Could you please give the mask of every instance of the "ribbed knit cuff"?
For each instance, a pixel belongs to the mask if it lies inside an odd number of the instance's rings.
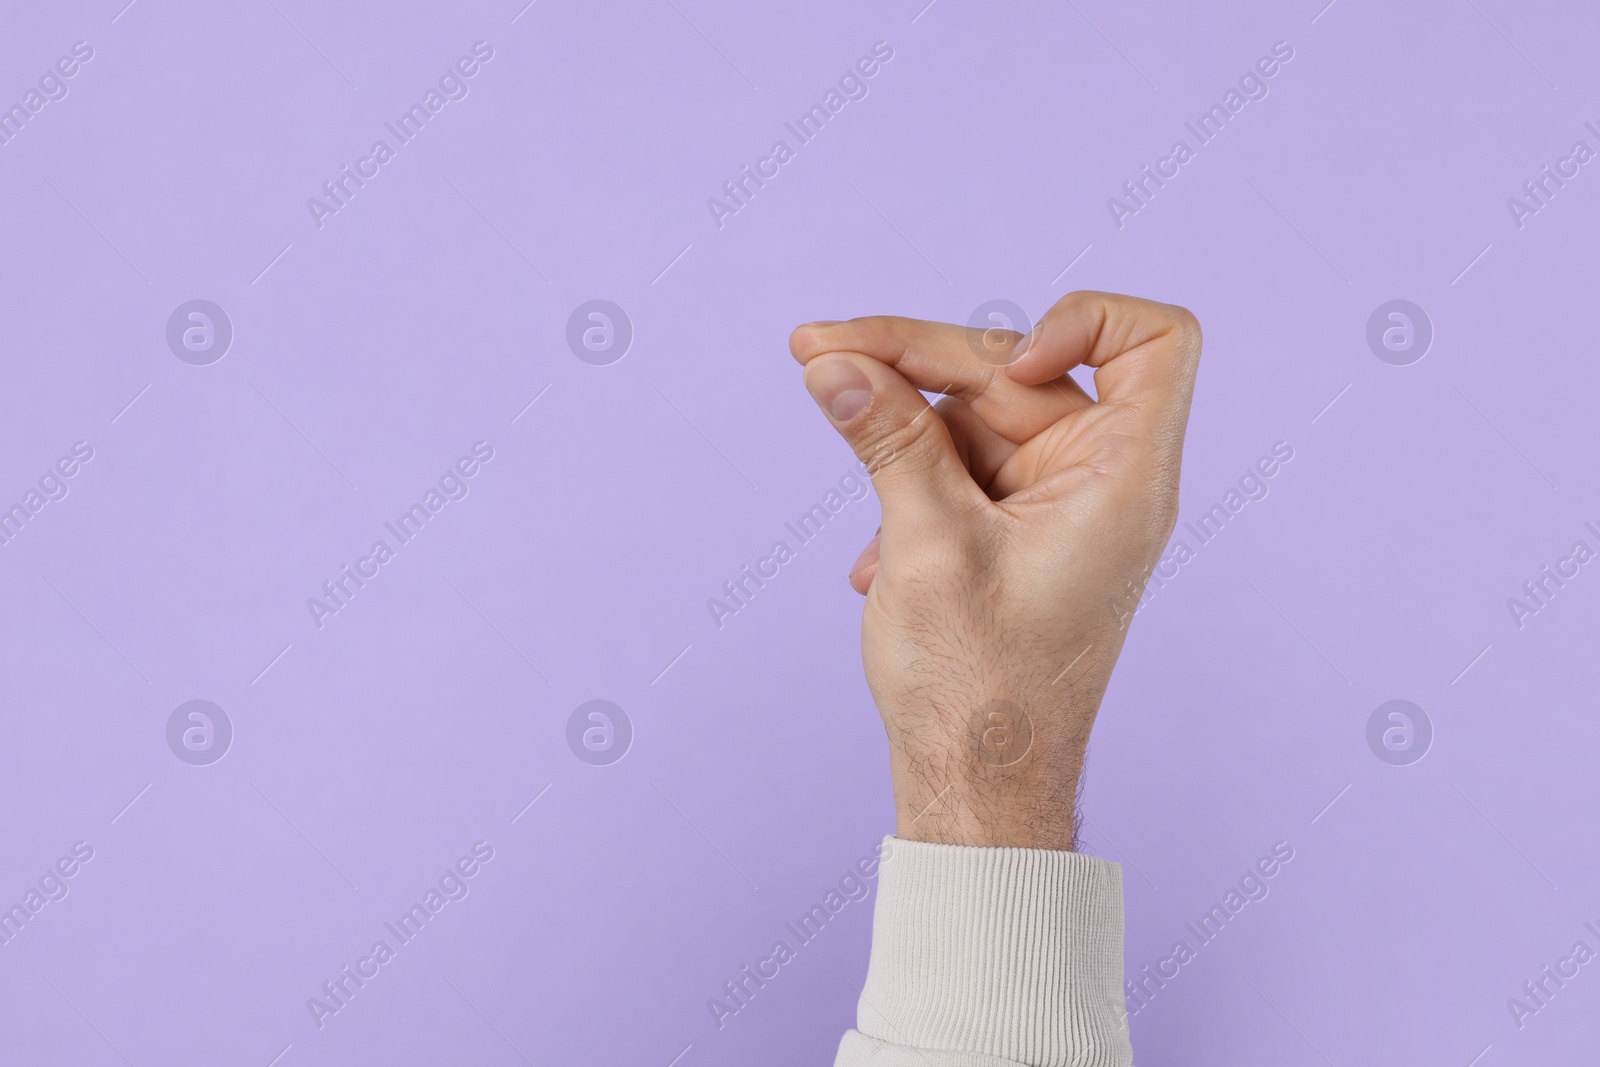
[[[1132,1061],[1122,989],[1123,915],[1120,866],[1082,853],[1015,848],[986,848],[923,843],[888,837],[880,870],[869,971],[858,1007],[858,1026],[841,1041],[835,1067],[1070,1067],[1130,1067]]]

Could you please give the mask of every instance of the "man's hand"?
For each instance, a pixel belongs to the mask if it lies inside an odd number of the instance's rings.
[[[883,526],[851,572],[851,584],[866,596],[862,651],[868,683],[889,735],[899,837],[930,842],[1070,850],[1075,842],[1075,793],[1091,728],[1145,582],[1176,521],[1181,451],[1201,343],[1197,320],[1183,308],[1112,294],[1078,291],[1059,300],[1028,337],[885,316],[802,326],[790,338],[808,389],[869,470],[881,501]],[[1066,374],[1080,363],[1094,368],[1095,401]],[[932,409],[918,390],[945,395]]]

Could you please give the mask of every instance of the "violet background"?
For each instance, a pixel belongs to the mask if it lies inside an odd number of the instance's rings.
[[[721,1030],[705,1006],[892,827],[884,738],[858,666],[859,601],[843,574],[878,522],[875,500],[851,504],[720,632],[705,603],[838,481],[852,459],[803,390],[784,341],[794,323],[884,311],[958,322],[995,297],[1039,313],[1075,287],[1130,292],[1190,306],[1207,333],[1188,441],[1181,521],[1193,521],[1279,440],[1295,458],[1139,615],[1094,736],[1085,847],[1125,865],[1128,972],[1152,963],[1278,839],[1296,859],[1131,1022],[1139,1064],[1572,1063],[1600,1037],[1600,968],[1588,966],[1519,1031],[1505,1002],[1600,921],[1595,634],[1600,582],[1589,566],[1519,631],[1505,602],[1599,522],[1592,303],[1599,180],[1590,165],[1519,231],[1505,201],[1600,121],[1599,10],[1573,2],[1109,4],[578,2],[411,4],[111,2],[6,5],[0,35],[0,102],[14,102],[78,39],[96,56],[0,153],[0,496],[9,507],[78,439],[96,456],[0,554],[6,742],[0,760],[0,897],[8,906],[80,838],[96,856],[0,953],[0,1061],[33,1064],[825,1064],[852,1018],[870,935],[870,902],[851,904]],[[304,204],[480,38],[496,51],[469,89],[319,231]],[[496,851],[470,888],[319,1031],[305,1004],[479,838]],[[496,459],[342,611],[317,630],[305,603],[479,439]],[[1105,204],[1280,39],[1295,57],[1194,161],[1119,231]],[[721,230],[704,203],[881,39],[895,58]],[[1420,363],[1390,367],[1366,347],[1367,315],[1391,297],[1426,308],[1437,336]],[[566,348],[567,315],[594,297],[625,307],[637,336],[620,363],[591,367]],[[194,697],[223,706],[237,734],[221,762],[189,767],[166,747],[167,716]],[[236,337],[220,363],[190,367],[165,346],[167,316],[193,297],[224,307]],[[589,767],[566,747],[567,715],[595,697],[625,708],[636,736],[620,763]],[[1366,747],[1368,714],[1394,697],[1422,705],[1436,736],[1420,763],[1389,767]]]

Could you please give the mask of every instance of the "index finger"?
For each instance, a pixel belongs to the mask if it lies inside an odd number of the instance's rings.
[[[1018,336],[1011,331],[989,331],[894,316],[872,316],[843,322],[807,324],[795,330],[790,342],[792,354],[803,364],[827,351],[845,350],[860,352],[891,366],[922,391],[953,396],[968,402],[985,423],[1017,445],[1066,416],[1091,405],[1090,399],[1071,378],[1047,384],[1022,384],[1005,374],[1001,365]],[[996,355],[996,344],[1006,350],[1006,356]]]
[[[1149,430],[1163,429],[1175,417],[1179,434],[1186,420],[1201,347],[1201,333],[1197,319],[1186,308],[1124,295],[1091,291],[1068,293],[1043,315],[1033,331],[1017,346],[1023,350],[1004,370],[1015,383],[1034,385],[1057,379],[1079,365],[1092,366],[1099,403],[1120,404],[1143,409]]]

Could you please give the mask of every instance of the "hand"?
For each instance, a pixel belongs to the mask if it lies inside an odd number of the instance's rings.
[[[801,326],[789,340],[808,389],[869,470],[882,505],[882,527],[851,572],[851,584],[866,597],[862,631],[866,679],[889,734],[898,837],[923,841],[1070,850],[1075,845],[1076,791],[1090,732],[1139,595],[1176,521],[1181,452],[1201,343],[1198,322],[1183,308],[1112,294],[1079,291],[1060,299],[1028,336],[885,316]],[[1066,372],[1081,364],[1094,368],[1095,401]],[[946,394],[933,410],[918,390]]]

